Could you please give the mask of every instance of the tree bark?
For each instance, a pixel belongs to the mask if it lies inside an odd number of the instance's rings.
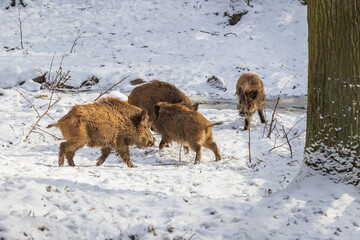
[[[360,181],[360,0],[308,0],[308,45],[309,49],[308,74],[308,94],[307,123],[305,153],[305,164],[325,175],[329,175],[333,180],[358,185]]]

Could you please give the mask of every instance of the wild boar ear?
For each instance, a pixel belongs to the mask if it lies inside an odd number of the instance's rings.
[[[143,109],[141,113],[141,122],[145,120],[147,116],[147,110]]]
[[[197,111],[198,110],[199,102],[195,102],[197,103],[193,104],[193,106],[192,106],[194,111]]]
[[[159,116],[159,113],[160,107],[157,103],[154,107],[155,118],[156,120]]]
[[[147,115],[147,111],[146,110],[142,110],[142,112],[141,113],[136,115],[131,118],[132,121],[135,125],[136,126],[140,125],[142,121],[144,121],[145,120]]]

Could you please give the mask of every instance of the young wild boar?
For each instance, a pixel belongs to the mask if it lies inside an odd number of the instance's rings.
[[[149,121],[153,122],[155,118],[154,110],[154,106],[159,102],[177,103],[181,103],[191,109],[197,110],[198,104],[193,105],[192,101],[179,89],[175,85],[165,82],[157,80],[152,80],[152,81],[134,88],[128,98],[128,103],[134,105],[143,109],[147,110],[149,117]]]
[[[214,152],[217,162],[221,159],[217,146],[213,139],[211,127],[222,124],[222,122],[219,122],[211,124],[205,117],[198,112],[190,109],[181,104],[172,104],[164,102],[161,102],[156,104],[154,108],[155,118],[153,125],[156,131],[162,135],[162,140],[159,148],[162,149],[167,144],[172,141],[175,141],[185,146],[189,146],[192,150],[196,152],[195,164],[200,162],[201,158],[201,147],[203,146],[210,149]]]
[[[146,111],[115,98],[108,97],[100,99],[95,103],[83,105],[76,105],[64,116],[56,124],[51,124],[47,127],[58,127],[61,131],[66,142],[61,142],[59,150],[59,166],[63,166],[65,156],[69,166],[75,166],[73,159],[76,150],[86,145],[90,147],[101,147],[101,155],[97,160],[96,165],[100,166],[110,154],[111,149],[115,149],[117,155],[120,155],[123,161],[129,167],[136,167],[130,159],[129,146],[135,145],[139,148],[142,148],[154,145],[154,139],[149,129],[148,117]]]
[[[265,97],[263,84],[258,75],[254,73],[245,73],[240,76],[237,82],[236,89],[236,95],[238,96],[239,102],[237,106],[240,115],[245,115],[245,123],[244,130],[248,130],[252,115],[257,111],[259,115],[261,122],[265,124],[265,118],[263,113],[265,101]]]

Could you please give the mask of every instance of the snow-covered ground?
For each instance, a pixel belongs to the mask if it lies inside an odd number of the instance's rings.
[[[60,100],[39,123],[40,128],[61,138],[59,130],[44,128],[68,112],[72,105],[90,103],[104,91],[126,76],[130,76],[106,95],[126,96],[134,87],[129,81],[139,78],[145,80],[158,79],[175,84],[193,99],[231,102],[236,103],[234,92],[237,78],[244,72],[257,72],[263,81],[268,99],[275,98],[289,80],[283,92],[283,97],[305,96],[307,91],[307,33],[306,8],[296,0],[261,1],[253,0],[249,6],[242,0],[215,1],[203,0],[170,1],[164,0],[115,0],[103,1],[87,0],[71,1],[39,0],[25,1],[29,5],[21,9],[24,49],[20,49],[19,28],[17,24],[18,12],[16,8],[5,9],[11,1],[2,0],[0,4],[0,113],[2,117],[0,124],[0,239],[276,239],[360,239],[360,201],[358,190],[346,185],[336,184],[321,176],[308,176],[308,169],[302,167],[306,122],[304,109],[278,109],[276,127],[270,138],[266,138],[267,130],[255,114],[252,121],[251,136],[252,163],[249,163],[248,132],[242,131],[244,122],[233,107],[221,107],[203,104],[199,110],[210,122],[223,121],[224,125],[213,127],[213,134],[223,159],[218,163],[210,150],[204,149],[201,164],[193,165],[195,154],[191,151],[179,161],[179,144],[174,144],[162,150],[155,147],[140,150],[134,147],[130,149],[131,159],[139,167],[129,169],[112,154],[101,167],[95,167],[95,161],[100,153],[99,149],[82,148],[74,157],[76,167],[58,167],[58,147],[60,142],[41,130],[31,134],[25,143],[24,139],[39,117],[45,112],[49,103],[50,93],[31,80],[48,70],[55,52],[52,73],[59,68],[59,62],[64,54],[62,69],[71,73],[67,84],[77,87],[93,74],[101,80],[87,92],[59,92]],[[224,12],[231,14],[248,10],[239,23],[233,26],[228,25]],[[210,86],[205,80],[214,75],[223,80],[226,91]],[[282,125],[287,130],[291,145],[293,157],[282,131]],[[83,33],[76,43],[75,52],[70,50],[78,33]],[[269,106],[266,111],[267,120],[271,119],[272,110]],[[155,135],[157,147],[161,136]]]

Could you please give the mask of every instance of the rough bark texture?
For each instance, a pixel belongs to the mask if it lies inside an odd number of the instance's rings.
[[[308,17],[309,49],[307,129],[305,152],[305,163],[315,169],[320,171],[324,174],[330,175],[333,180],[358,185],[360,180],[360,0],[348,0],[344,1],[334,0],[309,0],[308,5]]]

